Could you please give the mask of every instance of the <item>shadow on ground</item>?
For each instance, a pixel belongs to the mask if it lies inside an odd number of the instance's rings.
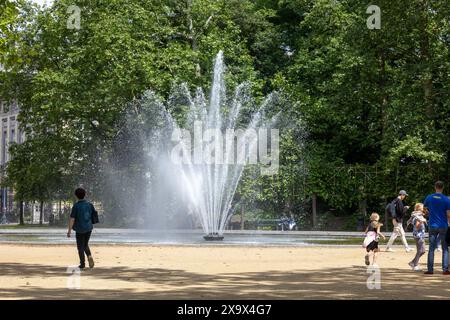
[[[437,273],[433,276],[427,276],[402,269],[381,269],[381,289],[368,290],[366,283],[369,274],[364,266],[360,266],[323,270],[294,270],[290,272],[274,271],[237,273],[210,275],[169,269],[151,268],[103,267],[82,271],[82,283],[100,280],[103,288],[71,290],[66,288],[66,269],[62,267],[43,265],[8,263],[0,265],[0,281],[6,282],[4,277],[24,278],[24,284],[16,288],[0,288],[0,298],[5,299],[147,299],[450,299],[450,277]],[[33,286],[34,278],[61,278],[65,282],[58,288],[52,288],[50,282],[44,287]],[[31,285],[25,285],[29,279]],[[110,287],[115,289],[105,289]]]

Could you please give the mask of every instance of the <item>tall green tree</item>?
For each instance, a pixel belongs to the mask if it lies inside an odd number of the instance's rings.
[[[11,26],[16,18],[18,14],[17,9],[14,2],[9,0],[5,0],[0,3],[0,56],[4,56],[8,51],[7,43],[6,38],[8,37],[12,37],[13,35]]]
[[[9,9],[2,13],[0,23],[3,50],[0,95],[7,100],[18,99],[22,109],[19,119],[28,135],[28,153],[47,144],[52,147],[49,159],[42,155],[41,161],[51,164],[51,173],[62,177],[59,183],[74,185],[85,183],[101,193],[103,156],[118,151],[114,144],[121,129],[121,122],[135,101],[149,88],[166,100],[174,84],[187,82],[191,91],[197,86],[208,87],[212,79],[212,61],[218,50],[223,50],[228,68],[226,80],[230,88],[243,81],[250,81],[257,99],[274,89],[289,94],[291,102],[282,107],[281,158],[279,174],[273,178],[247,174],[239,190],[240,199],[277,213],[288,207],[298,213],[313,193],[330,206],[352,214],[366,199],[370,207],[379,210],[381,199],[386,199],[400,186],[413,188],[416,199],[430,186],[419,182],[441,177],[450,163],[449,106],[449,2],[444,0],[378,1],[381,12],[381,29],[367,29],[367,4],[357,0],[256,0],[198,0],[166,1],[84,0],[76,2],[80,12],[80,29],[69,27],[74,11],[67,11],[73,3],[67,0],[59,0],[51,8],[39,9],[27,1],[5,2]],[[24,169],[34,164],[20,160],[27,152],[13,147],[11,167]],[[185,111],[181,102],[171,111],[176,119],[182,119]],[[122,168],[138,175],[140,168]],[[366,180],[370,172],[374,172],[374,180]],[[17,179],[15,188],[26,181]],[[62,152],[55,152],[60,142]]]

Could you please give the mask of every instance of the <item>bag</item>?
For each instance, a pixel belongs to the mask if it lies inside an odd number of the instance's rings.
[[[405,231],[412,231],[410,232],[414,231],[414,227],[413,223],[408,221],[406,226]]]
[[[396,218],[395,200],[394,198],[394,200],[387,204],[386,208],[385,209],[387,216],[391,218]]]
[[[93,211],[92,216],[92,224],[96,224],[99,223],[99,218],[98,213],[97,211]]]
[[[99,218],[98,213],[95,209],[93,205],[91,203],[92,213],[92,224],[96,224],[99,223]]]
[[[366,236],[363,242],[363,247],[366,248],[367,248],[368,245],[374,241],[376,241],[378,240],[377,237],[378,236],[376,232],[370,231],[369,231]]]

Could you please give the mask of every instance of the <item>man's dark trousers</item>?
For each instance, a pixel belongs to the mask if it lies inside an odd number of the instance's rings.
[[[88,245],[92,230],[88,232],[84,233],[76,233],[76,237],[77,245],[80,261],[80,265],[84,266],[85,264],[85,253],[87,256],[91,256],[91,252]]]

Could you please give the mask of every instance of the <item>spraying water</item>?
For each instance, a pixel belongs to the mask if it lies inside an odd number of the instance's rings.
[[[159,100],[153,92],[147,91],[134,107],[145,108],[150,116],[145,120],[133,113],[129,116],[127,126],[129,134],[125,138],[129,144],[130,135],[144,145],[144,158],[145,165],[144,181],[138,189],[150,195],[149,203],[152,211],[165,212],[173,210],[190,212],[200,224],[208,240],[222,239],[225,228],[232,214],[232,202],[241,176],[246,164],[267,160],[267,146],[262,143],[268,140],[260,134],[268,134],[261,129],[273,124],[274,119],[265,120],[265,108],[275,100],[275,95],[269,95],[259,108],[254,102],[250,94],[249,84],[245,83],[238,85],[231,99],[227,98],[224,76],[225,72],[223,53],[219,52],[215,59],[213,79],[209,101],[201,89],[197,89],[193,98],[186,85],[182,85],[173,92],[166,105]],[[278,135],[271,137],[271,162],[278,163]],[[171,113],[175,110],[184,110],[185,118],[174,119]]]

